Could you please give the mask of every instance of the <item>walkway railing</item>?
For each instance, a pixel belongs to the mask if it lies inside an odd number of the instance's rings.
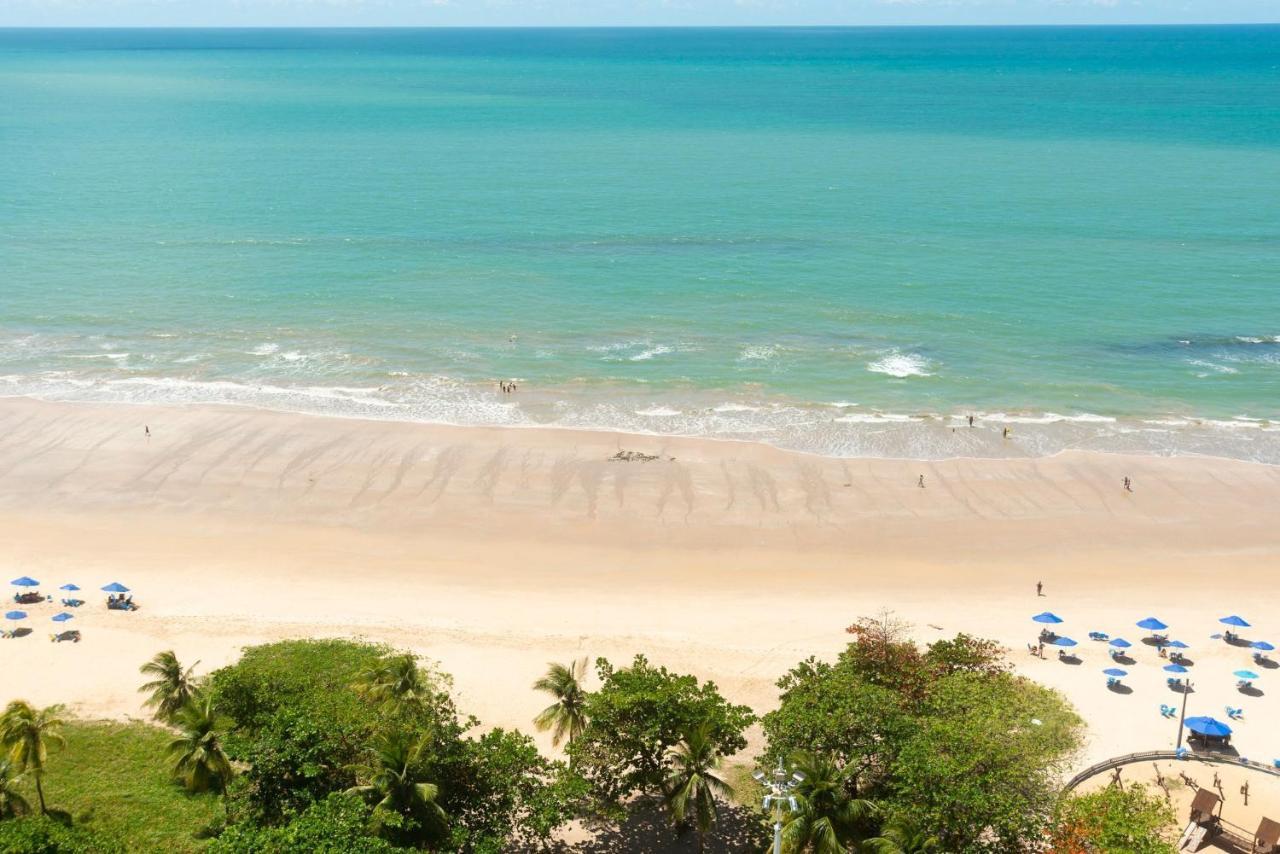
[[[1103,772],[1127,765],[1152,761],[1167,760],[1192,761],[1235,766],[1280,777],[1280,769],[1241,758],[1209,753],[1205,754],[1187,752],[1180,755],[1173,751],[1149,751],[1147,752],[1133,753],[1108,759],[1090,766],[1073,777],[1066,785],[1063,791],[1070,792],[1082,783],[1092,777]]]

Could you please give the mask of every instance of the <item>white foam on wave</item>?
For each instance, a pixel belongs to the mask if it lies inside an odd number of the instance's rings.
[[[1196,376],[1200,378],[1206,378],[1218,374],[1222,375],[1237,374],[1238,370],[1230,366],[1204,360],[1200,359],[1189,359],[1186,363],[1192,366],[1203,369],[1201,372],[1197,372]]]
[[[636,411],[636,414],[645,416],[656,417],[672,417],[682,415],[681,411],[667,407],[658,406],[648,408]]]
[[[658,345],[642,351],[629,357],[629,361],[644,361],[652,359],[657,356],[668,354],[674,352],[674,348],[664,345]]]
[[[898,351],[892,351],[867,364],[867,370],[874,373],[879,373],[898,378],[906,378],[914,376],[931,376],[929,369],[931,365],[930,361],[923,356],[913,353],[902,353]]]
[[[773,359],[779,353],[779,348],[775,345],[751,345],[743,348],[737,357],[737,361],[741,362],[752,361],[768,361]]]
[[[723,403],[712,408],[712,411],[718,413],[732,413],[753,412],[760,411],[761,407],[735,403]]]
[[[1027,413],[1013,413],[996,412],[992,413],[984,413],[978,416],[981,420],[1006,423],[1035,424],[1050,424],[1066,422],[1109,424],[1118,421],[1114,417],[1088,413],[1082,413],[1067,415],[1050,412],[1037,414]]]
[[[90,360],[105,359],[118,362],[126,361],[131,354],[126,352],[124,353],[77,354],[68,354],[64,357],[70,359]]]
[[[837,423],[867,423],[874,424],[897,423],[906,423],[916,420],[912,416],[893,413],[850,413],[832,419]]]
[[[271,342],[256,345],[249,353],[251,355],[257,355],[262,356],[271,355],[279,351],[281,345]]]

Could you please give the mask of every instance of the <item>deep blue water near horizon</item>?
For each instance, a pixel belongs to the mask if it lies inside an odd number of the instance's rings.
[[[1219,454],[1280,463],[1280,26],[1246,27],[440,30],[0,30],[0,395],[133,402],[227,402],[336,415],[468,423],[587,427],[753,439],[825,454],[911,456],[1041,454],[1068,448]],[[517,395],[498,394],[495,379],[520,378]],[[974,412],[983,430],[951,430]]]

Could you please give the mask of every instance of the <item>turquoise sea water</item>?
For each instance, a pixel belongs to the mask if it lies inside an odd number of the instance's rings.
[[[920,456],[1050,453],[1065,447],[1222,454],[1280,463],[1280,27],[1201,28],[404,31],[0,31],[0,394],[68,399],[238,403],[327,414],[467,423],[544,424],[753,439],[826,454]],[[497,378],[520,378],[516,395],[497,393]],[[950,429],[975,412],[982,430]]]

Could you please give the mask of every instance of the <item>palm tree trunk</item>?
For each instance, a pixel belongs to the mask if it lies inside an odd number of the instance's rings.
[[[45,804],[45,800],[43,794],[41,782],[41,773],[37,772],[35,776],[35,780],[41,816],[46,813]]]

